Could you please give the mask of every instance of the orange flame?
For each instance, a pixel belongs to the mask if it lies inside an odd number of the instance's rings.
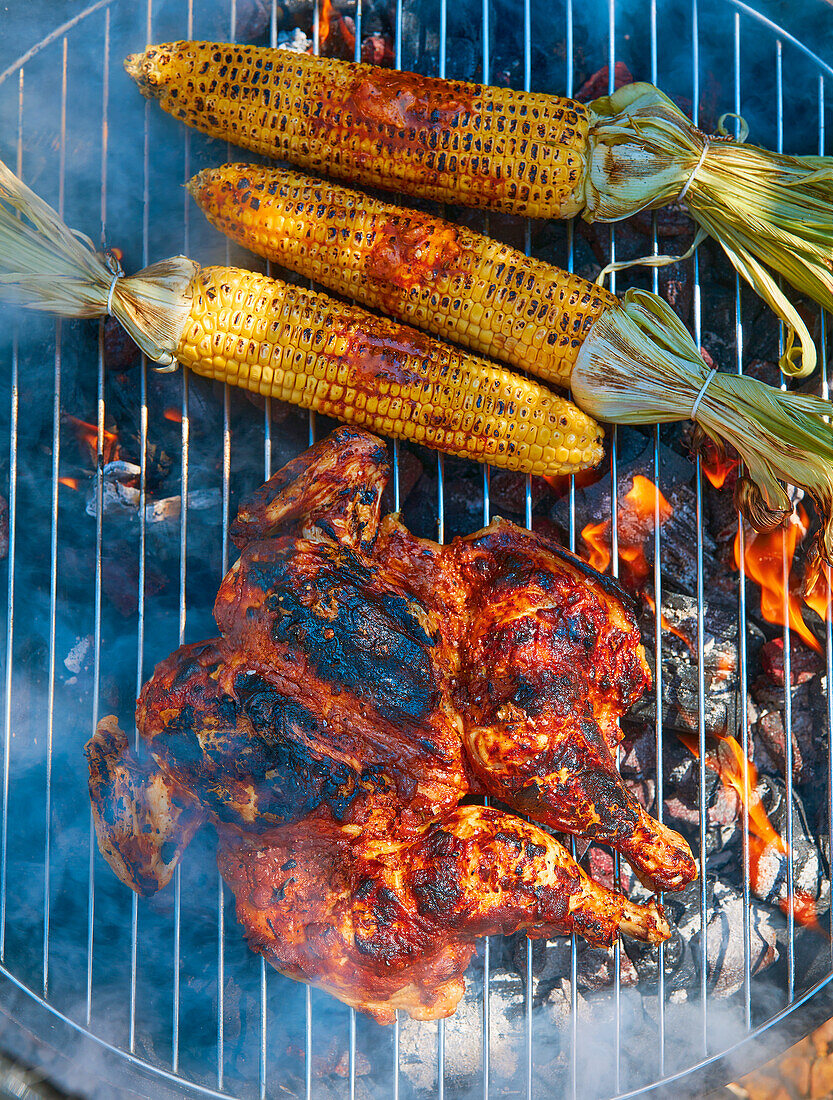
[[[590,551],[588,560],[590,565],[599,572],[605,572],[611,560],[609,537],[610,521],[606,520],[598,524],[589,524],[583,529],[581,536],[588,546]]]
[[[728,735],[711,734],[718,742],[715,756],[706,755],[706,765],[718,774],[725,785],[736,791],[742,803],[746,801],[744,779],[744,756],[742,747],[736,739]],[[747,760],[749,792],[748,807],[750,832],[764,842],[765,846],[774,846],[781,855],[787,854],[786,845],[769,820],[758,792],[758,779],[757,770],[752,762]],[[699,757],[699,743],[694,735],[678,731],[678,736],[695,757]]]
[[[801,515],[805,523],[793,522],[785,529],[779,528],[769,532],[757,534],[747,532],[744,556],[745,574],[761,587],[761,613],[766,621],[778,625],[785,625],[785,601],[787,606],[786,618],[790,629],[796,632],[806,644],[817,652],[821,652],[821,646],[804,621],[801,611],[801,601],[795,591],[790,575],[798,539],[806,532],[806,515],[802,510]],[[734,558],[736,567],[740,569],[740,532],[737,533],[734,544]],[[784,583],[785,561],[789,587],[786,593]]]
[[[830,606],[829,572],[823,569],[812,592],[803,596],[804,603],[818,614],[822,620],[826,620]]]
[[[164,410],[163,415],[165,419],[174,423],[182,423],[183,416],[181,410],[175,407],[172,407]]]
[[[781,836],[777,833],[769,819],[759,794],[757,770],[752,762],[744,758],[743,748],[734,737],[718,734],[710,734],[717,742],[716,753],[706,756],[706,765],[716,772],[726,787],[735,790],[742,804],[747,806],[749,828],[750,885],[757,892],[761,859],[771,849],[784,858],[789,856],[789,849]],[[803,891],[794,891],[790,899],[780,899],[779,904],[784,913],[791,910],[796,922],[823,932],[819,924],[815,899]],[[699,744],[696,736],[677,731],[680,739],[695,757],[699,757]],[[748,793],[744,779],[744,763],[747,771]]]
[[[62,477],[58,478],[59,484],[72,489],[75,490],[79,489],[80,485],[80,480],[72,477]]]
[[[623,498],[619,506],[618,519],[618,551],[620,560],[626,563],[634,587],[641,587],[650,572],[643,548],[644,540],[653,534],[655,518],[658,510],[660,527],[673,515],[673,509],[656,485],[642,475],[635,475],[631,489]],[[588,524],[581,533],[590,550],[589,564],[601,572],[606,570],[611,560],[610,519],[596,524]]]
[[[340,13],[335,8],[330,0],[322,0],[319,17],[319,42],[322,47],[329,38],[333,27],[338,26],[343,41],[348,50],[353,50],[355,46],[355,36],[349,29]]]
[[[85,422],[69,414],[64,414],[63,419],[73,430],[79,443],[87,448],[91,459],[94,464],[97,458],[98,440],[98,430],[97,425]],[[117,434],[104,429],[103,436],[103,457],[105,464],[118,458],[119,451]]]
[[[701,469],[715,489],[722,488],[730,474],[739,467],[739,459],[735,454],[729,455],[723,447],[718,445],[710,438],[701,438],[697,446],[701,459]]]
[[[714,462],[710,463],[703,461],[701,465],[701,469],[715,489],[721,489],[730,473],[738,467],[739,463],[736,458],[723,459],[715,457]]]

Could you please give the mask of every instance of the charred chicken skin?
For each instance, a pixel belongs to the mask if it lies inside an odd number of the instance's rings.
[[[140,750],[133,751],[111,717],[103,720],[87,749],[94,816],[101,850],[123,882],[144,895],[164,886],[198,825],[209,820],[219,833],[219,869],[236,896],[237,912],[251,946],[287,975],[315,984],[386,1023],[400,1007],[419,1019],[448,1016],[463,993],[463,975],[477,936],[522,930],[532,937],[578,932],[594,944],[610,944],[620,931],[654,943],[668,936],[670,927],[656,902],[641,906],[592,882],[551,834],[511,813],[460,803],[465,796],[491,795],[545,826],[611,844],[626,856],[642,880],[656,889],[678,890],[696,875],[691,852],[682,837],[653,820],[625,788],[614,767],[619,718],[647,687],[649,675],[634,618],[619,587],[552,542],[499,519],[482,531],[444,546],[412,536],[393,516],[379,517],[388,468],[384,444],[366,432],[344,426],[282,469],[241,507],[231,534],[242,555],[222,582],[214,607],[220,637],[181,648],[158,666],[136,704]]]

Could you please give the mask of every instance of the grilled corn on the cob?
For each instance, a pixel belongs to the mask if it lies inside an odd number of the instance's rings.
[[[602,429],[572,404],[534,382],[430,338],[406,326],[335,301],[327,296],[254,273],[228,268],[204,268],[191,281],[191,308],[174,353],[177,360],[197,372],[398,438],[407,439],[450,453],[533,474],[567,473],[598,464],[602,456]]]
[[[364,305],[380,308],[393,316],[566,388],[584,338],[598,315],[618,302],[608,291],[461,226],[371,198],[354,190],[287,170],[258,165],[236,164],[205,170],[189,182],[189,190],[212,223],[243,246]]]
[[[193,42],[180,42],[150,48],[127,59],[125,66],[147,96],[157,98],[163,108],[189,125],[260,153],[343,178],[440,200],[546,217],[569,217],[583,210],[589,113],[586,107],[567,99],[432,78],[275,49]]]
[[[445,201],[539,217],[568,217],[581,212],[586,219],[611,221],[685,197],[694,219],[724,246],[730,261],[788,324],[788,337],[781,367],[790,374],[809,374],[817,356],[807,326],[763,264],[776,269],[794,286],[833,310],[833,236],[830,231],[830,209],[833,202],[833,158],[793,158],[700,131],[670,100],[650,84],[632,84],[587,105],[554,96],[444,80],[275,49],[201,42],[178,42],[152,46],[125,61],[144,94],[157,99],[166,111],[203,131],[255,151],[348,180]]]

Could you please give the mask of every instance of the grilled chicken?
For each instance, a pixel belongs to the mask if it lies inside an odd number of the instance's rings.
[[[274,475],[241,509],[231,533],[242,554],[223,581],[214,606],[220,637],[180,649],[159,665],[137,703],[137,727],[152,762],[140,764],[110,720],[88,748],[99,845],[122,881],[142,892],[164,884],[200,819],[210,820],[219,832],[221,872],[236,894],[238,914],[252,946],[285,973],[321,986],[384,1021],[399,1007],[423,1019],[449,1015],[462,992],[462,977],[477,935],[525,930],[531,937],[578,931],[593,943],[611,943],[618,930],[654,942],[670,934],[658,905],[639,906],[591,882],[550,834],[507,812],[459,805],[464,796],[490,794],[545,826],[612,844],[628,858],[643,881],[658,889],[679,889],[696,875],[685,840],[652,819],[624,787],[613,764],[620,715],[642,694],[650,678],[635,621],[618,587],[554,543],[504,521],[445,546],[413,537],[393,515],[380,519],[381,496],[388,474],[385,448],[370,434],[345,426]],[[140,845],[135,836],[149,820],[152,826]]]

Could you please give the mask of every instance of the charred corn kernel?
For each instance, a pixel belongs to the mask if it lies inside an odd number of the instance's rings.
[[[539,217],[570,217],[584,208],[585,160],[590,114],[583,104],[553,96],[438,79],[270,48],[200,42],[178,42],[152,46],[126,59],[125,66],[146,96],[157,99],[165,110],[195,128],[259,153],[331,175],[372,186],[383,186],[430,198]]]
[[[435,448],[535,474],[569,473],[598,464],[602,456],[602,431],[594,421],[569,402],[536,383],[435,340],[405,326],[315,293],[259,274],[227,268],[202,268],[191,284],[192,306],[176,351],[176,358],[195,372],[250,389],[399,438],[428,442]],[[266,324],[265,329],[248,324],[241,302],[246,302]],[[536,446],[541,457],[533,461],[529,456]]]
[[[617,300],[608,291],[470,230],[433,217],[376,200],[348,188],[286,170],[256,165],[235,164],[203,171],[192,179],[188,188],[213,225],[244,246],[327,287],[464,346],[565,387],[587,332],[600,314]]]

